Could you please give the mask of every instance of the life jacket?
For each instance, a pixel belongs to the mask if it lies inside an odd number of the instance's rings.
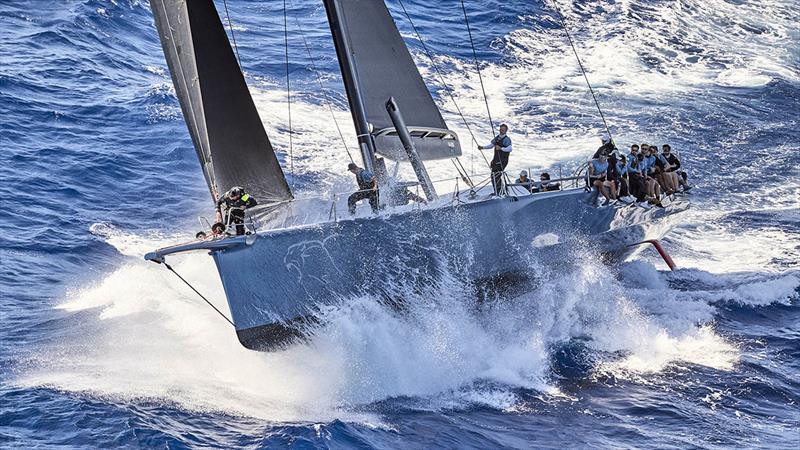
[[[257,203],[253,197],[246,193],[244,193],[239,199],[233,200],[228,198],[227,194],[223,197],[219,203],[224,205],[228,208],[238,208],[249,207],[257,205]]]
[[[501,135],[498,135],[490,142],[494,145],[499,145],[504,148],[510,146],[511,144],[511,140],[508,135],[502,136],[501,138]]]

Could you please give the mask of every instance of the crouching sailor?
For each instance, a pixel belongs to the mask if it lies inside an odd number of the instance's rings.
[[[222,206],[225,206],[226,219],[224,222],[228,225],[235,224],[236,228],[236,234],[241,235],[245,234],[245,229],[244,222],[246,209],[253,207],[257,205],[256,199],[245,192],[244,188],[238,186],[233,188],[220,197],[216,204],[216,218],[217,222],[223,222]]]
[[[355,175],[359,190],[355,192],[348,197],[348,209],[351,215],[355,214],[356,205],[360,200],[368,199],[373,212],[378,213],[378,208],[379,194],[377,182],[373,173],[368,170],[359,167],[354,163],[350,163],[347,170]]]

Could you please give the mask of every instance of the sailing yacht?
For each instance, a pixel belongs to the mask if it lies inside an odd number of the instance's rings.
[[[425,162],[452,159],[461,155],[461,140],[446,124],[414,62],[383,0],[323,0],[353,119],[363,166],[387,181],[384,159],[411,164],[428,201],[426,205],[385,206],[379,214],[349,216],[339,199],[295,199],[262,124],[213,0],[150,0],[154,17],[179,102],[213,200],[234,186],[243,186],[259,200],[248,235],[211,237],[155,250],[144,257],[148,260],[165,264],[167,255],[200,250],[208,252],[216,263],[239,341],[247,348],[268,351],[278,349],[314,329],[309,325],[319,308],[365,294],[394,301],[406,290],[420,290],[450,275],[472,283],[523,277],[530,271],[531,257],[544,264],[556,264],[576,258],[574,248],[587,246],[614,262],[636,253],[644,241],[661,239],[673,225],[677,214],[689,207],[686,201],[674,201],[665,208],[649,209],[626,205],[599,207],[588,201],[590,195],[581,176],[562,179],[563,188],[556,191],[495,194],[491,187],[468,183],[465,189],[439,196],[427,175]]]

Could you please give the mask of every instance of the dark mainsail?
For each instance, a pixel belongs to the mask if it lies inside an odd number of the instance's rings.
[[[421,159],[425,160],[457,157],[462,153],[456,135],[448,129],[419,72],[383,0],[325,0],[338,55],[344,71],[349,71],[344,77],[352,76],[353,84],[345,83],[359,135],[363,133],[358,127],[357,108],[353,107],[354,97],[364,111],[367,121],[372,127],[371,133],[375,142],[376,152],[394,160],[403,160],[407,158],[406,154],[386,110],[385,104],[390,97],[394,97],[400,109],[406,112],[405,119]],[[342,46],[336,39],[337,32],[347,42]]]
[[[215,198],[234,186],[243,186],[263,204],[275,203],[292,199],[292,195],[254,104],[216,9],[212,0],[151,0],[155,21],[179,101],[205,176],[212,194]]]

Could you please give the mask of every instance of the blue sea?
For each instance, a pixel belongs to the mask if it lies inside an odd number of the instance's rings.
[[[359,297],[326,312],[318,336],[274,354],[244,350],[227,324],[164,268],[142,260],[146,251],[193,237],[212,204],[174,92],[147,1],[131,0],[37,1],[5,0],[0,5],[0,447],[5,448],[596,448],[800,448],[800,4],[795,0],[553,0],[564,16],[617,145],[670,143],[680,154],[693,184],[691,209],[663,242],[679,267],[671,272],[651,249],[619,265],[605,266],[586,249],[577,249],[572,268],[531,267],[537,285],[500,299],[479,315],[458,283],[442,283],[429,300],[401,316],[375,298]],[[355,150],[355,135],[321,1],[288,0],[292,151],[289,145],[283,2],[228,0],[229,22],[217,1],[227,32],[234,32],[245,75],[262,119],[297,197],[325,196],[354,188],[344,144]],[[603,125],[551,2],[465,0],[492,119],[509,124],[515,150],[508,170],[571,174],[599,146]],[[491,130],[459,1],[402,0],[434,60],[427,57],[398,0],[388,0],[388,5],[449,126],[467,142],[472,140],[445,88],[447,84],[477,139],[489,141]],[[228,307],[211,257],[200,253],[173,258],[174,267],[225,312]],[[465,144],[464,166],[475,174],[486,171],[482,156]],[[451,164],[431,163],[432,178],[453,177]]]

